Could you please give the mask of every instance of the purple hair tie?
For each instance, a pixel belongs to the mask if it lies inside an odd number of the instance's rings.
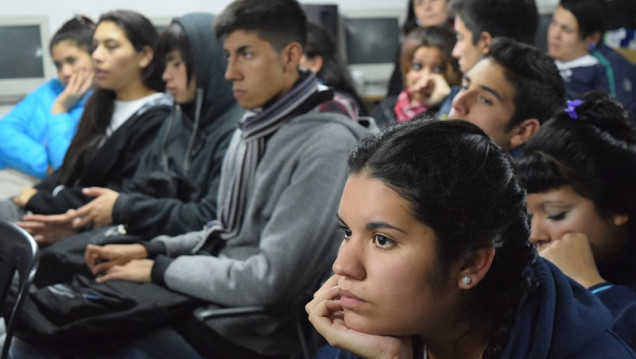
[[[578,119],[578,116],[576,112],[576,108],[581,105],[585,101],[578,99],[576,100],[567,100],[567,107],[565,108],[565,112],[568,113],[569,117],[573,119]]]

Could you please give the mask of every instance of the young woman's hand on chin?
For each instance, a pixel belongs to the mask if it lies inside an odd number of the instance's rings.
[[[332,275],[314,295],[313,300],[308,303],[305,308],[309,316],[309,320],[318,332],[327,340],[330,345],[347,351],[366,359],[389,359],[412,359],[411,337],[395,337],[367,334],[349,328],[345,325],[343,308],[340,303],[338,291],[338,275]]]

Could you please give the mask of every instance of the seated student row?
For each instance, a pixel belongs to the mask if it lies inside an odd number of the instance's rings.
[[[314,286],[316,278],[323,275],[333,257],[338,240],[337,224],[333,215],[344,181],[346,156],[354,144],[367,131],[349,117],[350,109],[334,98],[334,92],[321,84],[313,73],[298,68],[307,32],[304,16],[298,2],[287,0],[271,0],[256,6],[253,1],[237,1],[215,19],[215,28],[222,41],[215,38],[211,30],[213,16],[188,16],[174,20],[184,32],[189,47],[174,47],[182,55],[195,52],[194,71],[197,86],[206,85],[199,76],[209,75],[216,81],[223,81],[213,90],[226,89],[245,111],[230,135],[230,144],[221,169],[219,197],[214,203],[217,214],[209,216],[194,229],[176,231],[180,236],[156,236],[157,232],[171,224],[159,220],[147,231],[134,232],[127,226],[127,235],[137,234],[143,239],[155,239],[142,245],[91,247],[87,256],[92,269],[103,274],[103,280],[132,273],[143,267],[143,273],[132,274],[147,281],[154,278],[170,288],[216,303],[228,305],[264,304],[288,305]],[[186,336],[200,352],[235,357],[232,353],[240,352],[245,357],[268,357],[286,354],[294,348],[295,337],[290,334],[288,319],[272,316],[266,320],[252,317],[224,322],[194,323],[205,327],[204,331],[185,328]],[[50,262],[52,252],[71,242],[77,242],[84,249],[89,231],[61,240],[43,250],[38,286],[60,279],[47,277],[59,275],[63,269]],[[226,244],[217,255],[189,255],[197,242],[206,243],[217,237]],[[83,209],[54,216],[30,216],[26,218],[47,223],[68,220]],[[110,266],[121,261],[116,257],[131,250],[133,255],[124,254],[125,259],[138,258],[123,266]],[[197,61],[218,61],[201,75]],[[254,334],[240,337],[230,334],[250,327]],[[273,330],[279,334],[275,344],[263,335]],[[90,237],[104,239],[104,234],[94,230]],[[281,16],[294,20],[281,25],[277,19]],[[147,198],[159,202],[171,203],[168,198]],[[199,46],[209,48],[207,55],[199,54]],[[163,210],[159,208],[147,207],[147,212]],[[122,191],[115,203],[129,193]],[[254,22],[254,16],[270,20]],[[223,66],[223,51],[227,57],[227,66]],[[209,221],[204,231],[192,232],[199,229]],[[98,30],[108,21],[98,22]],[[80,355],[69,347],[70,355]],[[100,259],[113,259],[105,265]],[[210,345],[209,338],[216,338],[214,345]],[[202,254],[210,249],[204,244]],[[193,275],[193,267],[201,274]],[[194,140],[206,140],[203,135]]]

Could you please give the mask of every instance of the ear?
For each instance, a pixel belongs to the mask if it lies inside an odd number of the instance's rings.
[[[293,71],[297,71],[299,65],[300,59],[303,53],[302,46],[297,42],[291,42],[282,50],[281,55],[283,66],[285,72]]]
[[[459,272],[459,277],[457,280],[458,287],[462,289],[468,289],[472,288],[484,278],[490,267],[494,258],[495,252],[495,247],[486,247],[478,250],[466,259]]]
[[[144,46],[138,54],[139,56],[139,61],[138,63],[140,68],[146,68],[151,62],[153,58],[154,54],[154,53],[153,49],[149,46]]]
[[[616,214],[612,216],[613,221],[614,225],[619,226],[621,226],[625,224],[629,221],[629,216],[628,214],[620,213],[621,214]]]
[[[322,56],[318,55],[314,56],[313,58],[309,58],[309,57],[303,55],[305,60],[304,63],[305,63],[305,67],[315,73],[318,73],[321,69],[323,65],[324,61]]]
[[[489,53],[488,52],[493,39],[492,35],[490,33],[483,31],[480,35],[477,45],[482,53],[483,54]]]
[[[534,118],[530,118],[525,120],[518,124],[513,127],[510,131],[512,135],[509,140],[510,149],[516,148],[522,145],[527,142],[530,138],[535,133],[539,130],[541,124],[538,120]]]

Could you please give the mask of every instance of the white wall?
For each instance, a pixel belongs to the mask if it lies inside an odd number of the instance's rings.
[[[127,0],[92,1],[60,0],[53,1],[47,0],[27,0],[25,1],[12,1],[11,6],[4,6],[1,16],[22,15],[45,15],[49,17],[49,24],[51,34],[63,24],[69,17],[79,13],[88,15],[96,20],[101,13],[119,8],[138,11],[149,17],[173,17],[192,12],[207,12],[218,13],[232,0],[137,0],[133,1]],[[299,0],[303,3],[338,3],[341,9],[360,9],[371,8],[382,9],[386,8],[395,9],[405,9],[406,1],[366,0]]]
[[[24,1],[16,0],[4,0],[11,1],[11,6],[4,6],[0,16],[47,16],[49,20],[49,31],[51,35],[68,19],[76,14],[84,14],[96,20],[101,13],[116,9],[128,9],[137,11],[151,18],[164,18],[168,19],[191,12],[207,12],[218,13],[233,0],[137,0],[133,1],[127,0],[110,0],[106,1],[92,0],[88,1],[66,0],[28,0]],[[340,10],[378,9],[402,10],[406,12],[407,0],[298,0],[302,3],[338,4]],[[536,0],[540,9],[551,9],[556,6],[558,0]],[[11,106],[4,104],[0,104],[0,118],[9,110]]]
[[[92,0],[87,1],[67,0],[28,0],[24,1],[16,0],[3,0],[11,2],[11,6],[4,6],[0,16],[48,16],[49,32],[51,36],[65,21],[77,14],[85,14],[92,18],[96,21],[101,13],[116,9],[128,9],[137,11],[151,18],[163,18],[167,20],[191,12],[207,12],[218,13],[233,0],[137,0],[133,1],[127,0],[110,0],[106,1]],[[339,4],[339,8],[344,10],[359,9],[387,9],[396,10],[401,9],[405,12],[407,0],[398,0],[392,1],[378,0],[300,0],[301,3],[308,3]],[[0,119],[10,110],[13,104],[0,103]]]
[[[24,1],[6,0],[11,2],[11,6],[4,6],[1,16],[22,15],[44,15],[49,17],[49,25],[51,34],[63,24],[67,19],[76,14],[81,13],[97,19],[101,13],[119,8],[139,11],[149,17],[174,17],[190,12],[207,12],[218,13],[232,0],[137,0],[133,1],[127,0],[90,1],[60,0],[53,1],[47,0],[28,0]],[[299,0],[303,3],[334,3],[339,4],[340,9],[405,9],[407,1],[403,0]],[[554,7],[559,0],[536,0],[540,8],[545,6]]]

